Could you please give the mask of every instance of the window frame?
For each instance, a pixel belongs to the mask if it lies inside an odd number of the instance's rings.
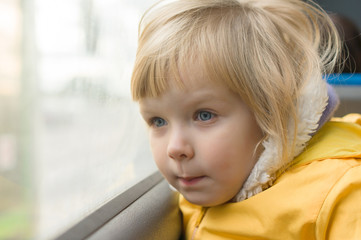
[[[86,239],[112,219],[126,209],[133,203],[140,198],[164,179],[158,170],[152,174],[131,187],[127,190],[123,192],[99,208],[69,229],[57,237],[56,236],[55,240],[77,239]]]

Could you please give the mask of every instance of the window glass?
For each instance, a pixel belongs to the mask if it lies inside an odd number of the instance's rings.
[[[146,128],[139,115],[137,105],[131,101],[129,85],[137,44],[137,29],[142,12],[156,1],[142,0],[35,0],[19,1],[0,1],[0,18],[8,17],[5,22],[0,20],[1,41],[8,45],[0,44],[1,53],[0,84],[0,183],[1,197],[6,192],[10,199],[22,199],[11,212],[15,214],[21,209],[24,234],[35,239],[51,239],[66,230],[105,203],[156,170],[148,147]],[[8,228],[0,229],[0,236],[11,236]],[[10,217],[0,212],[0,226],[2,219],[8,221]],[[28,226],[31,221],[34,225]]]
[[[23,166],[26,164],[21,160],[21,153],[20,149],[23,144],[19,139],[22,130],[25,126],[20,123],[20,118],[24,115],[19,111],[21,104],[20,94],[21,90],[20,84],[22,72],[21,59],[21,52],[22,19],[19,1],[9,1],[0,1],[0,239],[20,239],[29,234],[30,228],[28,224],[30,222],[29,209],[26,192],[24,186],[29,187],[28,181],[29,179],[28,174],[23,173]]]

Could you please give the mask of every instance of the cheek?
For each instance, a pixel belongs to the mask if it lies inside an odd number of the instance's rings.
[[[207,149],[208,149],[206,158],[209,170],[216,169],[216,173],[222,177],[231,179],[233,178],[242,179],[249,175],[249,173],[255,164],[256,160],[253,156],[253,152],[255,145],[253,142],[249,141],[245,138],[241,136],[243,135],[239,133],[237,134],[227,134],[227,136],[220,136],[217,141],[209,142]]]
[[[225,176],[236,169],[239,159],[238,152],[235,148],[237,147],[233,143],[228,140],[221,140],[214,143],[209,143],[207,147],[205,147],[205,152],[204,150],[205,156],[201,158],[205,159],[204,165],[209,171],[214,172],[220,175],[224,174]]]
[[[150,138],[150,146],[154,161],[160,170],[163,171],[164,168],[166,163],[166,144],[163,143],[165,142],[160,140],[162,139],[155,139],[151,137]]]

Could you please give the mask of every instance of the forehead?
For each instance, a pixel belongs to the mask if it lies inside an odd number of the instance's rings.
[[[181,90],[185,92],[200,91],[203,87],[213,88],[228,88],[228,86],[223,79],[218,79],[210,77],[204,65],[193,61],[185,63],[181,64],[181,63],[177,64],[176,70],[170,71],[166,74],[166,77],[162,79],[158,79],[159,81],[163,81],[166,83],[162,83],[164,86],[164,90],[160,94],[155,97],[165,94],[174,90]]]
[[[176,85],[179,85],[186,90],[194,88],[201,87],[205,85],[221,85],[209,77],[208,76],[208,75],[201,64],[194,63],[192,64],[190,63],[185,66],[179,66],[178,71],[178,76],[174,76],[170,78],[169,85],[170,88],[176,87]],[[179,83],[178,84],[175,77],[179,77],[178,81]]]
[[[161,94],[157,96],[151,96],[145,97],[139,100],[141,111],[152,109],[153,110],[160,109],[167,106],[171,106],[171,109],[203,105],[221,104],[226,105],[235,103],[239,104],[241,97],[236,93],[230,90],[225,84],[221,84],[210,80],[200,71],[195,70],[195,67],[193,71],[188,70],[180,73],[180,84],[175,79],[170,77],[169,83],[166,90]]]

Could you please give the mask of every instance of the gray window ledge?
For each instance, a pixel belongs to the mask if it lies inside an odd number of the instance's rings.
[[[181,232],[181,215],[178,208],[178,194],[172,191],[158,171],[103,206],[92,214],[60,236],[55,240],[68,240],[85,239],[92,240],[103,239],[107,240],[118,239],[130,240],[135,239],[139,240],[146,239],[179,239]]]

